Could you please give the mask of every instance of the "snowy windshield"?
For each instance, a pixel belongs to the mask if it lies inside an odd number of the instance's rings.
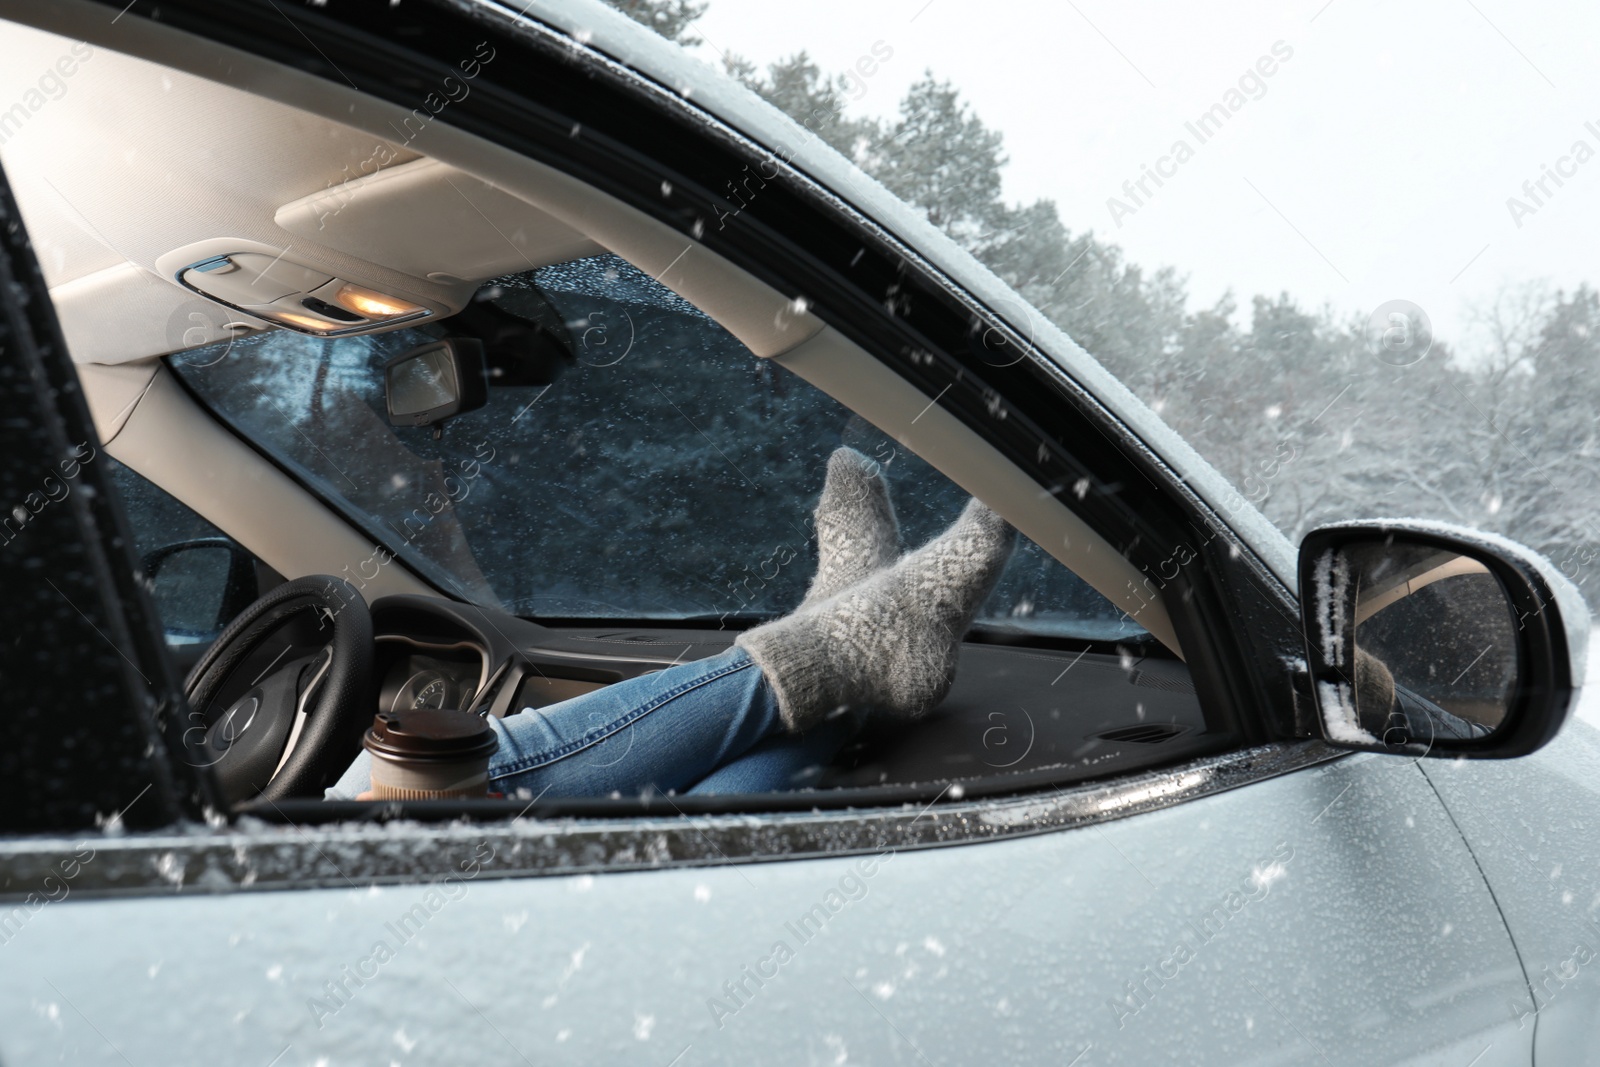
[[[331,340],[278,331],[176,354],[168,364],[215,413],[339,510],[372,539],[374,552],[339,573],[360,588],[395,556],[440,588],[465,599],[541,619],[697,619],[711,624],[783,614],[799,604],[816,563],[811,519],[829,453],[845,443],[880,463],[890,483],[907,545],[929,539],[958,513],[967,495],[920,459],[820,391],[751,351],[693,306],[615,255],[599,255],[499,279],[483,287],[469,312],[501,342],[487,343],[488,404],[443,423],[438,439],[429,427],[391,425],[386,414],[384,364],[435,338],[421,329]],[[1036,546],[1026,542],[1011,562],[979,619],[986,627],[1050,636],[1119,640],[1144,638],[1145,630]]]
[[[973,6],[936,0],[883,4],[814,0],[802,21],[764,0],[708,0],[684,5],[616,3],[804,124],[954,239],[1126,383],[1294,541],[1317,523],[1394,515],[1447,520],[1499,533],[1542,551],[1598,601],[1600,462],[1592,413],[1600,406],[1600,279],[1588,236],[1600,230],[1600,198],[1593,193],[1600,133],[1591,107],[1600,73],[1586,49],[1600,27],[1600,9],[1567,4],[1558,12],[1385,9],[1380,28],[1369,11],[1339,3],[1145,6],[1029,0],[992,15],[1004,46],[976,46]]]

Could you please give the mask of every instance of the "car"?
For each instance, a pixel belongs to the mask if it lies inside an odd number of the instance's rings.
[[[787,115],[640,22],[591,0],[522,6],[467,0],[288,5],[252,0],[0,2],[0,215],[4,658],[11,735],[0,749],[0,1062],[461,1063],[1456,1063],[1596,1063],[1600,738],[1575,708],[1587,667],[1589,609],[1569,569],[1512,539],[1457,523],[1350,513],[1290,539],[1129,386],[919,210],[836,150],[837,111]],[[869,458],[890,483],[908,547],[931,537],[973,495],[1023,537],[963,645],[955,688],[916,722],[873,721],[834,757],[770,793],[325,799],[378,715],[445,708],[503,719],[726,651],[741,632],[795,608],[815,565],[814,508],[829,455],[843,444]],[[1409,311],[1379,319],[1382,355],[1415,344]],[[677,33],[695,5],[619,3]],[[851,77],[862,87],[893,50],[875,45]]]

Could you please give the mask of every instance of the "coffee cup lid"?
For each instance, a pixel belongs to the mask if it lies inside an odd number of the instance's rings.
[[[401,761],[444,761],[467,760],[489,755],[497,748],[498,738],[486,719],[476,714],[453,709],[420,708],[380,712],[363,738],[365,747],[378,756]]]

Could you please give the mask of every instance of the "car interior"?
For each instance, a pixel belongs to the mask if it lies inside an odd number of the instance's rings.
[[[331,574],[352,583],[372,611],[377,708],[452,707],[512,716],[728,648],[740,629],[793,608],[816,562],[805,527],[830,449],[847,443],[884,463],[897,497],[907,548],[930,536],[975,494],[1027,539],[964,645],[956,685],[941,707],[917,723],[874,722],[834,760],[794,784],[804,803],[867,803],[904,785],[963,782],[969,794],[1056,785],[1187,759],[1227,742],[1208,726],[1170,617],[1142,571],[1072,509],[1072,494],[1048,494],[990,443],[813,313],[682,234],[576,178],[434,119],[241,53],[221,61],[159,24],[127,19],[111,49],[72,10],[2,4],[0,29],[0,161],[17,195],[176,663],[186,672],[244,607],[289,579]],[[301,686],[300,714],[326,668],[326,635],[302,617],[261,642],[200,709],[204,727],[268,672]],[[403,402],[403,374],[422,352],[466,374],[442,415],[428,398]],[[284,766],[301,732],[287,725],[266,777]],[[739,798],[733,807],[770,807],[774,798]]]

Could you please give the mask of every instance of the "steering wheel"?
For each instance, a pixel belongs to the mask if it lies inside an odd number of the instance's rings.
[[[333,783],[360,751],[362,734],[371,723],[376,704],[373,627],[370,612],[358,590],[340,578],[316,574],[281,584],[255,601],[233,620],[191,671],[185,683],[193,723],[184,734],[191,757],[212,767],[224,800],[230,805],[256,797],[270,801],[320,796],[322,789]],[[215,704],[231,678],[267,640],[291,623],[313,623],[318,631],[329,634],[323,651],[284,662],[272,661],[250,682],[249,689],[224,708]]]

